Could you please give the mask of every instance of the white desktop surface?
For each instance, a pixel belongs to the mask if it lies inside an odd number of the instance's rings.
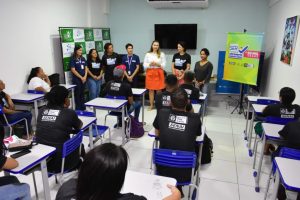
[[[136,88],[132,88],[133,95],[143,95],[147,90],[148,89]]]
[[[15,174],[22,173],[28,169],[29,169],[38,164],[44,159],[48,157],[57,150],[55,149],[57,148],[49,146],[41,144],[39,144],[34,146],[29,150],[32,152],[15,159],[18,161],[19,165],[18,167],[10,170],[5,170],[7,171]],[[6,155],[8,156],[15,153],[17,152],[10,152]]]
[[[266,106],[267,105],[256,104],[252,104],[253,108],[256,114],[257,113],[262,113],[264,109]]]
[[[81,120],[83,124],[81,130],[84,130],[88,128],[91,124],[96,122],[97,118],[95,117],[82,116],[78,116],[79,119]]]
[[[199,100],[203,100],[202,101],[206,99],[207,98],[207,94],[206,93],[202,93],[199,98]]]
[[[300,161],[298,160],[284,158],[280,157],[276,157],[275,160],[277,167],[277,171],[278,169],[283,181],[287,186],[300,189],[300,175],[299,171],[300,167]]]
[[[39,100],[44,98],[44,94],[39,94],[23,93],[19,93],[17,94],[11,95],[12,100],[16,101],[20,101],[30,103],[36,100]]]
[[[64,86],[67,90],[68,88],[68,90],[76,87],[76,85],[68,84],[60,84],[60,86]]]
[[[269,137],[272,138],[276,139],[276,138],[280,139],[280,135],[277,133],[283,129],[284,125],[275,124],[269,123],[262,123],[262,127],[267,138]]]
[[[85,103],[86,106],[90,106],[98,108],[107,109],[120,109],[123,105],[127,103],[127,100],[116,99],[102,98],[99,97]]]
[[[123,187],[121,191],[121,193],[133,193],[137,195],[141,195],[145,197],[149,200],[159,200],[164,198],[170,195],[171,193],[170,189],[167,186],[167,184],[175,186],[177,181],[173,178],[166,177],[148,174],[143,174],[145,173],[131,171],[127,170]]]

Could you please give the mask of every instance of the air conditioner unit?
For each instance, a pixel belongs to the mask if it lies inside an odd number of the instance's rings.
[[[155,8],[207,8],[208,6],[208,0],[177,0],[179,1],[173,0],[147,0],[149,4]]]

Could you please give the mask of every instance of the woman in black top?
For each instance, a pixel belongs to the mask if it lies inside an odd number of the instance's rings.
[[[100,58],[96,49],[91,49],[89,52],[87,61],[88,71],[88,80],[87,80],[89,91],[89,96],[90,100],[91,100],[98,97],[101,89],[102,80],[103,72]]]
[[[117,66],[118,58],[118,54],[113,51],[113,44],[111,43],[106,43],[104,46],[104,51],[105,51],[103,56],[102,57],[102,65],[104,69],[105,73],[104,78],[106,83],[112,80],[113,80],[113,71],[116,66]]]
[[[106,143],[99,146],[97,146],[87,153],[79,171],[78,180],[72,179],[64,183],[57,193],[56,200],[69,199],[74,198],[77,200],[146,200],[145,197],[136,195],[131,193],[121,194],[120,192],[124,183],[128,162],[128,155],[126,151],[122,146],[118,146],[112,143]],[[180,193],[175,186],[168,186],[170,189],[172,194],[162,200],[180,200]]]
[[[173,55],[172,64],[172,72],[177,78],[179,82],[179,84],[181,84],[183,83],[184,73],[185,71],[190,69],[191,61],[191,56],[187,53],[186,52],[186,43],[184,42],[178,42],[177,47],[178,53],[177,53]]]
[[[36,138],[37,142],[43,144],[51,146],[56,147],[56,153],[53,155],[51,160],[47,163],[48,171],[56,173],[61,171],[62,155],[62,150],[64,142],[70,139],[70,134],[78,133],[82,125],[81,121],[74,110],[68,109],[70,102],[68,95],[68,91],[65,87],[57,85],[52,88],[49,93],[45,96],[48,102],[47,106],[39,110],[37,122]],[[68,156],[65,161],[65,170],[71,170],[77,168],[80,162],[79,149],[75,151]],[[83,150],[85,148],[80,148]]]
[[[196,80],[196,84],[203,93],[207,93],[208,91],[208,86],[211,76],[213,70],[213,66],[211,62],[207,61],[209,60],[207,59],[210,54],[208,49],[207,48],[203,48],[200,52],[200,54],[201,60],[195,63],[195,67],[194,69]]]

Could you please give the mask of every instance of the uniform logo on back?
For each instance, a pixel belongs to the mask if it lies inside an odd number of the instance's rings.
[[[186,125],[188,122],[188,118],[185,116],[180,116],[172,114],[170,114],[168,119],[169,123],[168,128],[175,130],[181,131],[185,131]]]

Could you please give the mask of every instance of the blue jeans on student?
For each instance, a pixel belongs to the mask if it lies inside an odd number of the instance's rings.
[[[75,106],[76,110],[85,110],[85,104],[84,106],[85,101],[84,96],[85,85],[81,80],[76,77],[73,77],[73,84],[76,85],[75,90]]]
[[[32,115],[30,111],[20,111],[22,112],[18,112],[13,114],[6,114],[6,117],[9,123],[14,122],[12,121],[17,121],[23,118],[25,118],[27,121],[29,134],[31,131],[31,125]],[[18,124],[22,124],[24,127],[24,132],[22,133],[26,134],[26,127],[24,119],[23,121]]]
[[[10,200],[10,199],[27,200],[31,200],[30,190],[30,186],[27,184],[23,183],[21,184],[10,184],[2,186],[0,188],[1,199],[5,199]]]
[[[91,100],[96,98],[99,97],[100,91],[101,89],[102,79],[98,80],[92,79],[94,78],[89,77],[87,81],[89,92],[89,99]]]
[[[138,121],[139,121],[139,117],[141,106],[142,105],[140,101],[136,101],[132,103],[128,109],[127,107],[127,110],[128,114],[129,114],[134,111],[134,118]],[[122,123],[121,119],[123,118],[120,116],[118,116],[118,122],[120,127]]]

